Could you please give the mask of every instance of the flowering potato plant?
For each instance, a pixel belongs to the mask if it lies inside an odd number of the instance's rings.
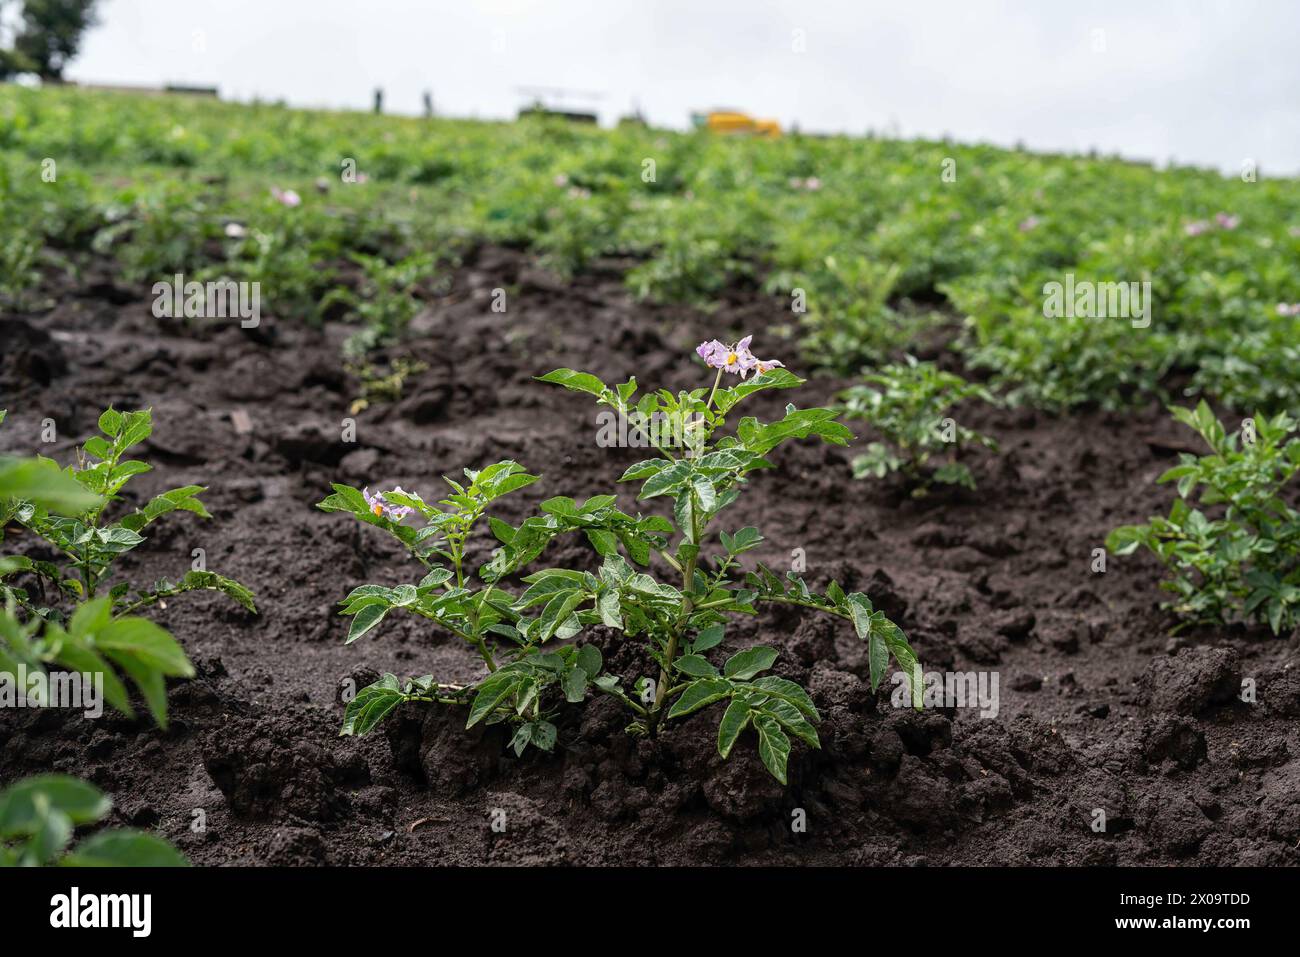
[[[900,470],[916,487],[916,494],[924,494],[932,483],[957,484],[973,490],[977,486],[969,467],[956,460],[964,445],[980,445],[996,451],[997,441],[972,429],[958,425],[951,415],[952,406],[972,397],[991,403],[997,401],[984,387],[939,369],[933,362],[922,362],[909,355],[904,363],[891,364],[864,378],[864,383],[841,392],[846,417],[867,419],[887,441],[870,443],[865,453],[854,458],[852,466],[855,478],[881,477]],[[949,459],[932,468],[931,459],[946,454]]]
[[[1177,483],[1178,496],[1167,517],[1154,517],[1146,524],[1117,527],[1107,538],[1107,549],[1124,556],[1145,545],[1166,567],[1172,577],[1161,585],[1178,597],[1172,609],[1198,623],[1220,623],[1243,617],[1266,621],[1275,635],[1300,625],[1300,514],[1283,498],[1282,489],[1300,470],[1300,438],[1287,438],[1297,429],[1297,422],[1283,412],[1270,419],[1258,415],[1229,435],[1204,400],[1195,409],[1172,408],[1175,419],[1197,432],[1212,451],[1208,455],[1180,454],[1180,464],[1166,471],[1157,481]],[[1218,517],[1211,517],[1197,505],[1215,507]]]
[[[725,701],[717,738],[718,752],[727,758],[746,728],[756,733],[760,759],[783,784],[793,738],[818,748],[818,711],[803,687],[768,672],[779,655],[763,644],[740,650],[719,665],[708,656],[723,641],[728,614],[755,614],[763,604],[778,603],[814,609],[848,619],[869,648],[870,684],[877,688],[892,657],[911,674],[920,666],[902,630],[860,593],[847,593],[834,582],[819,596],[793,571],[783,578],[760,563],[751,571],[742,570],[739,557],[764,541],[757,528],[714,529],[714,522],[736,501],[752,473],[772,466],[766,456],[787,440],[813,438],[844,446],[853,437],[830,410],[787,407],[781,420],[765,423],[746,415],[730,431],[727,420],[747,397],[762,390],[794,388],[803,382],[775,361],[753,357],[748,338],[732,346],[710,341],[696,351],[716,373],[711,387],[637,394],[635,378],[610,388],[594,375],[560,368],[539,379],[590,395],[619,415],[643,422],[666,418],[678,424],[676,445],[648,438],[658,456],[630,466],[620,480],[641,482],[639,499],[670,498],[673,517],[625,513],[614,494],[597,495],[581,503],[562,496],[549,499],[517,527],[490,516],[487,525],[500,544],[473,582],[464,564],[465,542],[494,499],[538,480],[512,460],[465,473],[465,483],[446,479],[452,494],[433,505],[402,489],[376,494],[338,484],[319,508],[347,512],[394,535],[424,565],[420,582],[395,586],[361,585],[344,600],[343,614],[353,617],[348,642],[372,630],[391,611],[400,609],[427,618],[476,648],[489,673],[470,688],[440,683],[431,675],[402,682],[391,674],[359,692],[346,708],[343,734],[365,734],[404,700],[468,705],[468,724],[508,722],[514,727],[513,748],[553,749],[558,735],[553,720],[562,702],[581,703],[588,691],[615,696],[631,713],[630,733],[656,735],[664,723]],[[657,678],[610,674],[596,645],[576,641],[587,627],[601,625],[642,641],[658,672]],[[538,560],[552,539],[580,531],[602,559],[597,572],[547,567],[524,575],[518,594],[504,583]],[[661,581],[651,573],[656,563],[673,571],[675,582]],[[724,371],[742,380],[723,387]],[[920,707],[918,680],[913,704]]]

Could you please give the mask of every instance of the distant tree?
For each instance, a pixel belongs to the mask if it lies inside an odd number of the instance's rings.
[[[97,0],[24,0],[22,14],[14,35],[11,49],[0,50],[0,77],[22,72],[34,72],[44,80],[61,81],[66,64],[77,54],[84,31],[96,23],[94,10]],[[0,17],[7,1],[0,0]]]
[[[10,0],[0,0],[0,80],[5,80],[16,74],[24,71],[24,65],[20,56],[12,49],[7,41],[7,34],[11,32],[7,10],[13,7]]]

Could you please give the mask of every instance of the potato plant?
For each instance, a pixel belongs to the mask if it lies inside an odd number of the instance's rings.
[[[16,557],[0,559],[0,594],[11,596],[34,613],[44,614],[49,609],[23,589],[4,584],[3,579],[20,572],[31,573],[42,587],[48,582],[58,594],[77,600],[93,600],[103,591],[109,598],[114,615],[132,612],[188,590],[211,589],[223,592],[250,611],[256,611],[251,591],[233,580],[208,571],[190,570],[178,581],[163,580],[135,590],[130,582],[111,583],[114,560],[147,540],[140,532],[163,515],[182,510],[206,519],[211,517],[198,497],[206,488],[192,484],[162,492],[140,507],[122,513],[110,522],[105,514],[123,499],[119,494],[131,478],[152,470],[146,462],[127,457],[128,452],[152,434],[151,411],[120,412],[110,408],[98,418],[101,435],[88,438],[78,451],[77,461],[62,472],[90,493],[92,503],[72,510],[70,514],[57,514],[37,501],[17,495],[0,501],[0,530],[13,521],[43,540],[64,557],[61,562]],[[37,467],[46,468],[55,465],[50,459],[37,458]]]
[[[987,146],[942,145],[954,178],[936,179],[936,144],[873,138],[791,136],[744,141],[627,126],[607,131],[542,121],[502,124],[322,113],[194,100],[184,103],[71,88],[31,91],[7,84],[0,92],[0,236],[0,303],[30,304],[39,271],[95,253],[114,256],[127,282],[157,281],[183,269],[200,277],[259,281],[272,290],[277,321],[319,323],[321,304],[354,291],[355,270],[340,266],[356,255],[380,257],[349,316],[361,328],[351,347],[363,350],[404,323],[402,263],[416,250],[446,261],[484,242],[529,248],[562,276],[608,256],[636,257],[624,280],[638,297],[709,304],[734,280],[751,280],[760,261],[768,293],[798,302],[799,339],[807,361],[845,374],[932,337],[952,313],[966,318],[952,346],[1011,400],[1056,409],[1090,404],[1118,408],[1165,394],[1167,374],[1185,369],[1192,389],[1239,408],[1291,409],[1300,344],[1300,313],[1277,308],[1298,302],[1294,263],[1300,251],[1300,208],[1294,179],[1264,175],[1248,189],[1212,170],[1154,168],[1108,158],[1035,155]],[[1126,319],[1046,316],[1043,287],[1070,274],[1087,281],[1148,282],[1158,312],[1140,336]],[[31,165],[49,156],[68,157],[55,190],[25,189]],[[339,162],[351,157],[369,181],[342,182]],[[642,176],[626,157],[656,159],[655,176]],[[289,206],[269,192],[270,186],[299,200]]]
[[[1282,412],[1271,418],[1258,415],[1230,435],[1203,400],[1195,409],[1172,408],[1175,419],[1197,432],[1211,450],[1206,455],[1180,454],[1180,463],[1159,476],[1159,483],[1175,482],[1178,494],[1167,517],[1154,516],[1146,524],[1117,527],[1107,538],[1107,548],[1122,556],[1145,546],[1164,564],[1171,577],[1161,585],[1176,595],[1172,609],[1193,623],[1221,623],[1249,619],[1266,622],[1274,634],[1293,631],[1300,622],[1300,514],[1284,497],[1283,490],[1300,470],[1300,437],[1287,438],[1298,428],[1296,420]]]
[[[971,398],[993,403],[997,400],[984,387],[938,368],[933,362],[921,362],[908,355],[905,363],[891,364],[863,377],[864,383],[843,391],[839,397],[845,402],[845,418],[863,418],[881,433],[886,442],[873,442],[851,462],[855,478],[882,477],[900,471],[914,487],[914,494],[923,495],[933,483],[958,485],[974,490],[977,484],[968,466],[957,460],[963,448],[976,444],[996,451],[997,441],[972,429],[959,425],[952,416],[954,406]],[[936,466],[933,459],[943,459]]]
[[[179,510],[210,518],[199,499],[202,486],[184,486],[163,493],[110,522],[104,514],[122,500],[119,493],[131,477],[149,470],[148,464],[123,456],[152,432],[151,413],[109,410],[98,419],[103,435],[90,438],[79,451],[77,464],[64,469],[45,457],[23,459],[0,457],[0,537],[8,524],[15,523],[38,537],[63,556],[62,562],[20,555],[0,555],[0,671],[16,673],[20,664],[33,674],[54,667],[102,676],[105,701],[126,715],[135,716],[123,675],[136,685],[156,723],[166,727],[166,677],[193,677],[193,667],[181,647],[164,628],[134,613],[183,592],[199,589],[219,590],[254,612],[253,593],[237,582],[208,571],[191,570],[176,582],[165,579],[135,590],[129,582],[112,582],[114,559],[147,540],[139,533],[163,514]],[[15,582],[23,576],[34,582],[35,592]]]
[[[731,615],[754,615],[766,604],[794,605],[845,618],[868,645],[871,686],[878,687],[892,658],[911,674],[920,666],[904,634],[864,593],[847,593],[834,581],[818,595],[793,571],[782,577],[761,563],[745,571],[740,558],[764,542],[756,527],[728,529],[719,522],[754,474],[773,465],[767,456],[788,440],[813,438],[843,446],[853,437],[832,409],[786,407],[781,419],[770,422],[735,414],[745,399],[759,391],[794,388],[803,382],[777,363],[752,356],[748,338],[734,345],[707,342],[697,351],[715,373],[711,387],[638,394],[635,378],[611,387],[592,374],[561,368],[539,379],[586,395],[633,423],[675,422],[666,439],[664,429],[644,431],[658,455],[627,468],[620,481],[640,482],[639,500],[669,499],[673,517],[621,510],[615,494],[599,494],[580,503],[566,496],[551,497],[517,527],[486,513],[495,499],[539,481],[512,460],[465,472],[464,482],[446,478],[450,493],[433,503],[402,489],[381,493],[339,485],[318,507],[349,514],[396,537],[422,566],[420,581],[395,587],[361,584],[344,599],[342,613],[350,618],[349,643],[372,631],[392,611],[415,614],[463,640],[479,654],[487,673],[470,687],[444,683],[429,675],[403,681],[388,673],[347,703],[342,733],[366,734],[404,701],[467,706],[467,725],[508,722],[512,746],[519,755],[530,745],[549,752],[557,741],[556,716],[564,702],[580,703],[588,692],[611,695],[628,709],[630,734],[657,735],[664,725],[715,703],[726,702],[717,733],[717,752],[727,758],[745,730],[753,728],[762,762],[784,784],[792,738],[817,748],[819,713],[804,688],[770,672],[779,652],[759,644],[714,661]],[[598,625],[640,642],[658,677],[610,673],[596,644],[581,639],[586,629]],[[555,537],[582,533],[601,560],[597,571],[545,567],[521,575],[522,590],[509,582],[537,562]],[[476,574],[465,565],[466,543],[484,519],[499,545]],[[741,382],[723,386],[723,374],[740,376]],[[655,576],[666,567],[672,581]]]
[[[147,832],[130,829],[103,829],[70,848],[75,828],[96,824],[107,816],[112,806],[111,800],[89,783],[68,775],[50,774],[23,779],[0,791],[0,867],[26,866],[119,867],[188,867],[185,857],[165,840]]]

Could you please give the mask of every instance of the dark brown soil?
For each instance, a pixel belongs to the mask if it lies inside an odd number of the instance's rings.
[[[94,721],[61,711],[0,714],[0,781],[52,769],[85,775],[114,795],[118,822],[158,828],[200,864],[801,863],[840,864],[1292,864],[1300,862],[1300,670],[1292,667],[1296,640],[1241,629],[1170,636],[1154,561],[1112,558],[1105,574],[1091,568],[1107,530],[1166,508],[1170,491],[1153,483],[1186,439],[1161,408],[1056,418],[1024,410],[968,409],[964,420],[1000,439],[1003,453],[972,458],[980,491],[913,500],[888,483],[853,482],[844,448],[787,445],[727,518],[759,526],[768,540],[754,557],[780,568],[805,549],[809,581],[862,588],[903,623],[928,670],[997,673],[1001,711],[990,719],[967,707],[913,713],[868,690],[865,650],[843,623],[786,609],[731,627],[728,644],[761,640],[783,649],[776,671],[806,683],[823,713],[822,752],[795,751],[788,790],[768,778],[748,740],[723,764],[713,749],[718,714],[710,709],[652,741],[625,735],[626,717],[605,697],[570,709],[555,753],[514,759],[497,730],[464,732],[464,714],[411,709],[365,740],[338,737],[342,689],[385,672],[473,680],[477,659],[452,637],[400,618],[349,648],[336,602],[357,584],[409,582],[414,570],[379,532],[313,508],[333,482],[434,491],[437,476],[511,457],[546,479],[502,503],[502,517],[516,522],[547,496],[605,493],[640,451],[597,446],[595,410],[584,398],[530,379],[561,365],[673,388],[699,383],[690,352],[701,339],[755,332],[763,353],[793,358],[795,347],[764,331],[789,320],[779,303],[739,291],[713,314],[632,303],[614,268],[561,284],[513,252],[487,248],[457,270],[450,292],[417,317],[411,350],[427,364],[397,403],[359,413],[355,444],[339,439],[356,386],[339,371],[343,325],[318,331],[268,320],[252,334],[228,322],[195,329],[151,317],[147,296],[117,289],[107,271],[62,291],[48,315],[0,318],[0,406],[10,409],[0,448],[68,458],[104,406],[153,407],[157,426],[144,454],[157,468],[133,489],[137,498],[180,483],[205,483],[213,521],[168,516],[123,568],[138,583],[183,572],[200,546],[210,568],[243,580],[258,593],[256,618],[216,594],[185,595],[157,613],[197,662],[198,678],[173,684],[169,731],[110,715]],[[649,672],[644,658],[607,632],[596,639],[628,678]],[[563,543],[544,556],[545,564],[593,564],[586,544]],[[796,399],[803,406],[826,400],[844,382],[815,379]],[[490,311],[491,289],[511,289],[508,314]],[[39,446],[40,421],[58,422],[58,445]],[[252,419],[252,434],[238,435],[230,415],[241,409]],[[754,402],[759,415],[776,413],[786,396]],[[1253,679],[1257,703],[1239,701],[1243,679]],[[1104,834],[1092,830],[1096,808],[1107,816]]]

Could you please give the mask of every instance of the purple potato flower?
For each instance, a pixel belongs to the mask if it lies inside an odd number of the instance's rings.
[[[729,346],[715,339],[700,344],[696,351],[709,367],[740,375],[743,380],[751,372],[756,372],[760,375],[776,367],[783,367],[783,363],[778,360],[760,359],[753,355],[749,347],[753,335],[745,337],[733,346]]]
[[[370,512],[378,517],[385,517],[395,522],[400,522],[408,515],[414,511],[413,507],[392,505],[385,500],[383,496],[391,493],[370,493],[368,487],[363,490],[363,494]],[[392,492],[398,494],[408,494],[398,485]]]

